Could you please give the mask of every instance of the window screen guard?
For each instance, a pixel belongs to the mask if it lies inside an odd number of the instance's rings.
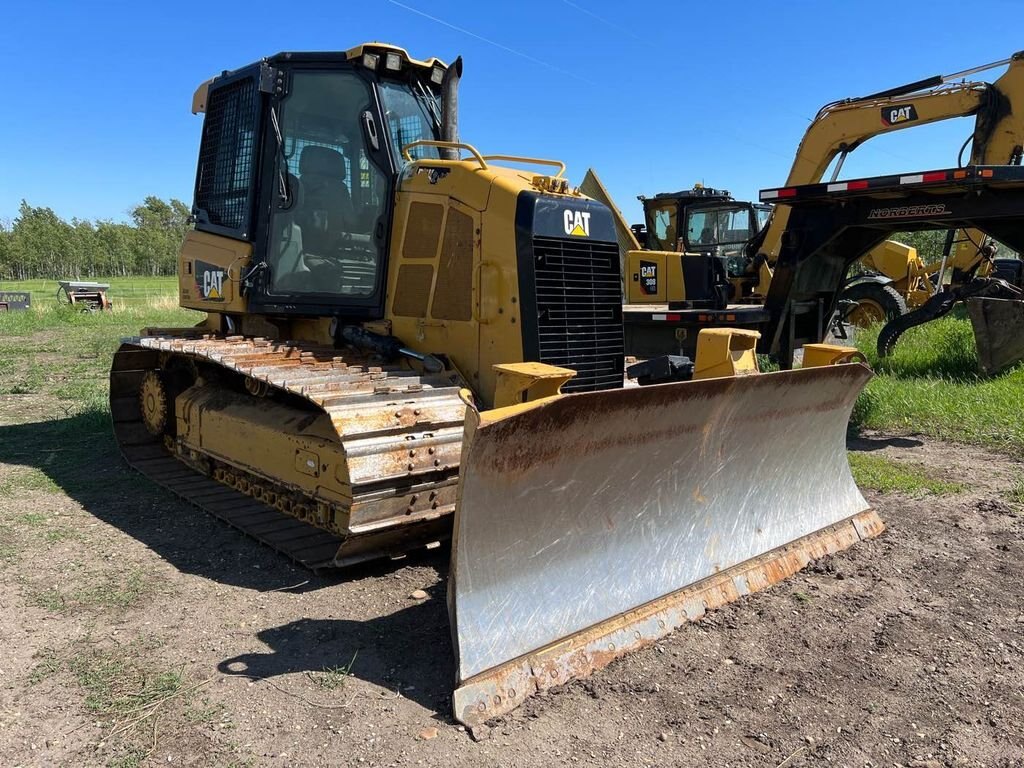
[[[194,210],[198,224],[248,239],[251,217],[252,180],[255,164],[257,112],[259,104],[259,91],[256,77],[254,73],[225,84],[210,92],[204,121],[195,194]]]

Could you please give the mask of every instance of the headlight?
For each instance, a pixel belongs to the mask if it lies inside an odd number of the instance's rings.
[[[431,75],[431,81],[437,85],[441,85],[443,81],[444,77],[444,70],[440,67],[435,66],[432,70]]]
[[[401,54],[390,52],[386,54],[385,65],[386,69],[392,71],[398,71],[401,69],[402,59]]]
[[[362,59],[362,63],[365,68],[373,70],[376,70],[379,63],[379,55],[372,53],[364,53]]]

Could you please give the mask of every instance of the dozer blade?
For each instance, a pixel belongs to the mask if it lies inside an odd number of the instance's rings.
[[[993,375],[1010,367],[1024,359],[1024,301],[1006,299],[984,298],[973,298],[966,302],[975,337],[979,361],[979,367],[984,374]]]
[[[872,372],[861,364],[844,365],[563,396],[479,414],[469,409],[464,440],[448,599],[460,683],[454,695],[455,717],[472,728],[514,708],[533,693],[589,674],[619,656],[658,639],[709,609],[780,581],[815,559],[877,534],[885,527],[855,486],[845,453],[845,433],[853,403]]]

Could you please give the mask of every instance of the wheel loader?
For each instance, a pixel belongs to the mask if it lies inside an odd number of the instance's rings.
[[[850,409],[871,373],[848,349],[821,347],[817,368],[758,373],[754,333],[722,328],[705,332],[689,382],[625,387],[619,251],[612,212],[568,183],[560,161],[481,153],[458,137],[457,92],[463,62],[412,58],[400,47],[371,42],[339,53],[282,53],[205,81],[195,93],[192,109],[204,115],[194,193],[193,222],[179,255],[179,304],[206,314],[194,328],[149,328],[122,343],[112,362],[110,393],[114,431],[126,460],[142,474],[307,567],[321,571],[406,552],[453,536],[448,600],[458,665],[454,716],[471,727],[510,710],[534,692],[585,674],[724,602],[774,583],[816,558],[877,534],[884,526],[853,483],[843,442]]]
[[[625,259],[627,352],[642,357],[669,352],[692,353],[700,328],[728,325],[757,329],[767,319],[762,307],[771,282],[781,243],[788,229],[787,199],[767,199],[758,204],[735,201],[726,193],[705,197],[707,189],[642,197],[646,222],[629,230],[619,221]],[[831,183],[837,192],[849,182],[837,180],[847,155],[875,136],[960,117],[974,116],[973,131],[960,151],[960,161],[969,142],[971,164],[1020,164],[1024,139],[1024,52],[1008,59],[949,75],[937,76],[862,97],[841,100],[822,107],[802,138],[786,183],[791,186],[819,183],[832,165]],[[900,335],[910,328],[948,313],[958,303],[972,297],[1020,300],[1024,291],[1018,260],[995,259],[996,249],[978,229],[969,227],[957,231],[940,260],[926,264],[913,248],[891,241],[880,243],[860,259],[861,270],[849,279],[843,294],[845,320],[858,325],[887,322],[879,337],[878,350],[882,357],[892,351]],[[995,82],[965,81],[964,77],[1005,65],[1007,69]],[[596,176],[588,176],[582,189],[609,203]],[[807,341],[822,338],[832,318],[823,317]],[[820,305],[804,308],[812,316],[822,315]],[[766,218],[763,204],[771,203],[776,209]],[[634,234],[646,240],[645,249]]]

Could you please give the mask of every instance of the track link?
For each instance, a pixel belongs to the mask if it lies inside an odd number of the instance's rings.
[[[458,395],[462,383],[456,373],[423,374],[402,366],[383,366],[354,351],[297,342],[279,342],[256,337],[203,335],[171,331],[154,331],[155,335],[126,339],[115,356],[111,371],[110,400],[115,435],[126,461],[139,472],[188,501],[314,571],[330,570],[365,560],[393,555],[449,536],[457,484],[465,406]],[[310,495],[224,457],[207,456],[184,447],[169,436],[153,436],[143,423],[138,392],[146,372],[162,368],[173,358],[242,377],[253,400],[277,393],[300,398],[328,415],[345,454],[352,496],[344,502]],[[339,511],[351,524],[338,525]]]

